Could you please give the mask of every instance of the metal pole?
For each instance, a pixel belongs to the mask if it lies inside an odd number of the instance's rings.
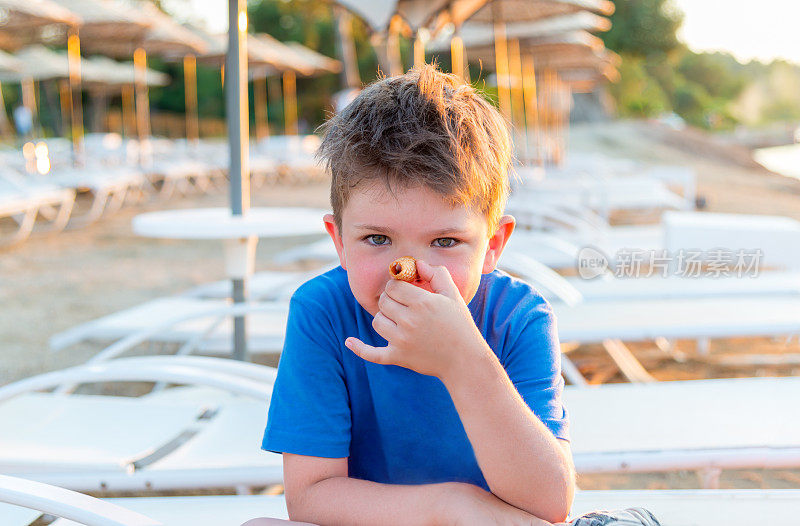
[[[228,48],[225,68],[227,79],[225,86],[230,162],[229,170],[231,211],[233,215],[245,215],[250,205],[248,158],[249,134],[247,84],[246,39],[247,25],[246,0],[229,0],[229,15]],[[245,317],[239,316],[234,318],[234,330],[233,341],[234,349],[233,358],[239,360],[247,360],[247,347]],[[236,304],[246,302],[246,276],[233,278],[233,299]]]

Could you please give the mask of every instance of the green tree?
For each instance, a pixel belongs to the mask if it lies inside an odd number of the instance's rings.
[[[612,25],[611,29],[606,33],[602,37],[607,47],[616,52],[641,57],[648,57],[654,54],[667,54],[680,46],[676,33],[682,23],[683,14],[675,8],[669,0],[615,0],[615,11],[610,18]]]
[[[630,55],[623,55],[623,61],[620,67],[620,81],[609,86],[609,91],[616,101],[618,113],[623,116],[634,117],[650,117],[661,113],[670,109],[670,104],[664,92],[658,82],[647,73],[644,59]]]

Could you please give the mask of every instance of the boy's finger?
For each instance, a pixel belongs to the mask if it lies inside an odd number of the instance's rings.
[[[460,297],[460,293],[455,285],[449,272],[445,266],[433,266],[421,260],[417,260],[416,265],[418,273],[423,280],[430,282],[431,288],[434,292],[450,297]]]
[[[384,291],[379,298],[378,306],[380,310],[379,314],[381,313],[396,324],[404,312],[407,311],[408,307],[392,298],[388,293]]]
[[[388,341],[396,331],[397,325],[394,321],[390,319],[380,311],[379,311],[373,319],[372,325],[374,330],[381,336]]]
[[[350,337],[345,340],[345,345],[358,356],[367,361],[378,364],[387,364],[388,352],[388,347],[378,348],[369,345],[354,337]]]

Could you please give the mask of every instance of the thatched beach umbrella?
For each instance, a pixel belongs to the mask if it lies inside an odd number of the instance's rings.
[[[415,65],[424,60],[425,46],[428,37],[449,24],[459,25],[471,16],[485,4],[488,0],[374,0],[370,1],[356,0],[334,0],[365,21],[374,34],[374,44],[387,71],[396,72],[402,69],[399,58],[399,48],[391,43],[404,28],[414,39],[414,49]],[[430,25],[432,32],[427,30]]]
[[[161,55],[195,54],[206,50],[205,42],[191,31],[176,22],[149,2],[143,2],[137,6],[135,18],[130,19],[131,25],[125,37],[111,38],[106,33],[96,30],[87,37],[83,36],[84,48],[88,51],[119,58],[133,56],[136,69],[138,73],[135,84],[136,112],[136,126],[139,140],[146,143],[150,135],[149,96],[147,86],[146,64],[148,55]],[[138,22],[146,22],[146,27],[141,27]],[[120,13],[127,14],[124,8]],[[125,97],[129,102],[132,97]],[[58,0],[62,1],[77,1],[75,0]],[[113,3],[114,6],[123,4]]]
[[[540,45],[548,44],[544,40],[570,35],[574,43],[562,42],[562,48],[551,46],[552,52],[559,55],[577,47],[584,46],[596,50],[602,47],[602,43],[587,32],[607,31],[610,27],[609,20],[597,14],[607,15],[613,12],[613,4],[604,0],[494,0],[479,11],[461,27],[459,33],[464,47],[469,48],[470,56],[494,67],[497,78],[499,106],[501,111],[517,130],[518,139],[524,146],[521,156],[530,157],[527,150],[531,131],[537,136],[535,142],[537,151],[533,157],[540,158],[538,150],[540,142],[539,95],[536,83],[537,58],[532,53],[532,42],[538,39]],[[447,43],[442,39],[430,47],[441,50],[446,48]],[[542,56],[546,56],[547,49],[541,49]]]
[[[0,34],[3,38],[0,43],[4,49],[15,49],[40,40],[40,32],[42,28],[54,24],[62,24],[70,26],[75,26],[81,23],[81,18],[69,10],[49,0],[0,0],[0,10],[4,15],[0,21]]]
[[[247,57],[249,76],[254,79],[256,130],[256,136],[260,139],[268,135],[268,131],[265,124],[266,114],[266,95],[265,76],[291,70],[304,74],[309,74],[313,72],[313,65],[309,64],[288,47],[276,39],[247,34]],[[227,53],[227,34],[211,34],[200,28],[192,26],[186,26],[205,42],[207,50],[196,58],[202,62],[223,67]],[[190,109],[196,119],[196,102],[189,99],[189,92],[187,89],[187,119]],[[186,83],[187,87],[196,85],[196,77],[186,77]]]
[[[338,73],[343,69],[340,61],[333,59],[315,51],[297,42],[286,42],[285,45],[290,49],[306,64],[310,66],[310,71],[306,73],[300,73],[306,76],[314,76],[322,74]],[[299,133],[298,124],[298,112],[295,69],[288,69],[283,72],[283,87],[286,134],[295,135]]]
[[[5,15],[0,22],[0,49],[15,50],[41,40],[43,28],[56,26],[75,27],[82,20],[72,12],[48,0],[0,0],[0,9]],[[23,87],[24,98],[30,111],[35,115],[35,97],[33,85],[27,85]],[[0,114],[0,128],[4,136],[9,128],[1,86],[0,89]]]
[[[4,68],[0,73],[0,81],[24,82],[29,81],[64,80],[70,78],[70,62],[66,52],[54,51],[41,45],[33,45],[20,50],[13,58],[19,66],[14,70]],[[82,85],[96,93],[117,90],[122,86],[133,83],[135,75],[134,66],[129,63],[120,63],[104,57],[83,58],[81,65],[82,73]],[[148,82],[152,85],[165,85],[168,81],[168,76],[162,73],[148,70]],[[66,122],[70,109],[66,100],[62,98],[62,116]]]
[[[326,56],[296,42],[282,42],[265,33],[253,35],[260,45],[270,48],[272,52],[284,57],[286,64],[267,65],[253,68],[251,76],[256,80],[256,104],[266,99],[264,79],[268,76],[280,74],[282,78],[283,88],[285,134],[295,136],[298,132],[298,114],[296,88],[296,75],[307,77],[330,73],[339,73],[342,69],[341,61]],[[266,117],[266,107],[256,106],[256,121],[258,126],[261,117]]]

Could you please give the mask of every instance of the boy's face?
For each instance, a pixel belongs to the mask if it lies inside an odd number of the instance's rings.
[[[411,256],[433,265],[446,267],[465,302],[469,302],[477,291],[481,274],[492,272],[514,226],[514,219],[504,215],[496,232],[490,237],[486,218],[482,214],[464,206],[452,207],[433,191],[425,187],[387,190],[383,183],[366,183],[354,189],[342,213],[342,230],[338,231],[332,215],[325,215],[326,228],[335,242],[341,265],[347,270],[350,287],[357,301],[373,316],[378,312],[378,300],[390,278],[389,264],[401,256]],[[430,291],[429,283],[416,284]]]

